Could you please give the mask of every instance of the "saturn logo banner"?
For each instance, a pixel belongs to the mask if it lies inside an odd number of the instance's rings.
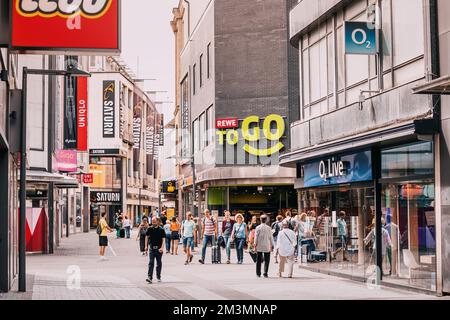
[[[12,50],[19,51],[43,52],[52,51],[76,52],[80,50],[98,54],[120,53],[120,0],[13,0],[11,42]]]

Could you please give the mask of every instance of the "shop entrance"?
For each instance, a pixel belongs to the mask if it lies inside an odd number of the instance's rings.
[[[92,229],[95,229],[98,225],[102,213],[106,212],[107,214],[107,219],[108,225],[112,228],[114,228],[115,220],[116,213],[121,213],[121,206],[115,205],[92,204],[91,204],[90,223]]]
[[[310,226],[314,233],[313,241],[315,251],[323,253],[324,259],[313,264],[314,267],[328,269],[354,276],[365,278],[372,274],[371,268],[376,264],[376,253],[374,249],[375,217],[375,199],[374,188],[369,184],[362,184],[358,185],[350,185],[327,188],[312,189],[300,191],[300,211],[308,214],[308,219]],[[341,212],[346,214],[340,217],[345,221],[346,235],[345,240],[339,235],[338,220]]]

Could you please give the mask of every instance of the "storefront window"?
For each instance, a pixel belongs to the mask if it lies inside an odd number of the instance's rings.
[[[382,178],[396,178],[420,175],[434,175],[434,165],[433,144],[430,142],[421,142],[399,147],[383,150],[381,154],[382,160]]]
[[[330,189],[321,189],[300,191],[301,212],[307,213],[309,224],[313,231],[313,235],[302,238],[301,245],[307,245],[311,247],[305,249],[308,255],[302,263],[307,264],[311,267],[321,269],[326,269],[360,278],[367,278],[372,276],[376,262],[376,254],[372,235],[375,225],[374,188],[367,186],[356,187],[343,186]]]

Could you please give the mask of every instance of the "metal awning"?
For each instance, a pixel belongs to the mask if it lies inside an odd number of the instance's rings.
[[[433,94],[446,95],[450,95],[450,75],[446,75],[446,76],[441,77],[420,85],[413,88],[413,93],[416,94]]]
[[[61,189],[78,188],[79,184],[77,179],[55,173],[51,173],[43,171],[27,170],[27,183],[54,183],[55,187]]]

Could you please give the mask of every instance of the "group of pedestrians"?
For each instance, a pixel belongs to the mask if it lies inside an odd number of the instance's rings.
[[[116,232],[116,237],[117,239],[124,238],[130,239],[131,238],[131,234],[132,224],[130,219],[125,214],[125,216],[119,212],[117,212],[115,216],[115,221],[114,225]]]

